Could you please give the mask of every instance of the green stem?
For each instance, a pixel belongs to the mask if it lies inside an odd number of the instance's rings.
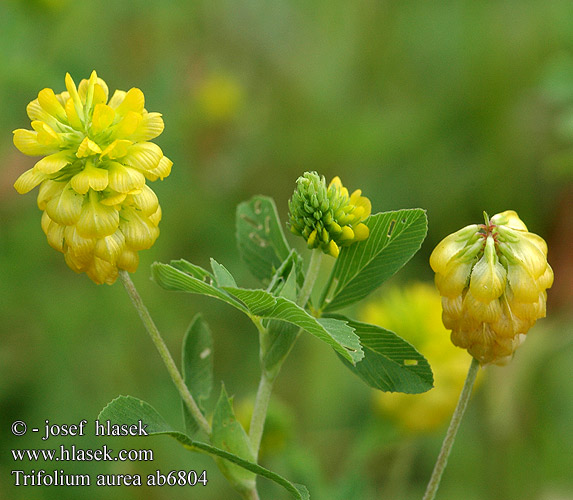
[[[259,451],[271,394],[274,381],[279,371],[274,371],[274,376],[270,376],[268,372],[263,369],[260,380],[255,401],[249,430],[249,434],[252,450],[257,460]]]
[[[445,437],[424,496],[422,500],[432,500],[435,498],[441,478],[447,464],[448,457],[450,453],[459,427],[468,403],[477,374],[480,366],[478,361],[474,358],[472,359],[464,385]]]
[[[158,351],[171,377],[185,404],[200,427],[209,437],[211,433],[211,427],[203,415],[186,385],[162,337],[149,312],[136,289],[127,271],[120,270],[119,275],[124,286],[145,327]]]
[[[298,305],[304,308],[309,300],[320,269],[323,253],[318,247],[312,251],[310,260],[303,285],[300,292],[297,302]]]
[[[258,323],[260,343],[261,347],[261,359],[262,371],[255,401],[249,430],[249,434],[252,450],[257,460],[259,452],[270,399],[274,382],[287,355],[273,368],[272,372],[267,371],[263,365],[264,356],[265,336],[268,332]],[[318,275],[323,254],[320,249],[315,249],[312,253],[305,279],[297,300],[299,306],[304,307],[309,299]]]
[[[259,500],[259,497],[258,492],[256,488],[253,488],[253,489],[241,492],[240,493],[243,499],[246,500]]]

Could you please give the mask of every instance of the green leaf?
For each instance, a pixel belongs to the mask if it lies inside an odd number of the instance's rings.
[[[364,298],[400,269],[419,249],[426,235],[427,229],[427,219],[424,209],[411,209],[375,214],[365,221],[370,230],[370,235],[366,240],[342,249],[333,269],[330,278],[320,302],[322,311],[330,312],[352,304]]]
[[[229,461],[247,470],[273,481],[283,487],[298,500],[309,500],[310,496],[306,487],[291,482],[279,475],[250,461],[241,458],[231,453],[206,443],[192,440],[186,435],[172,428],[154,408],[146,402],[130,396],[120,396],[108,404],[98,415],[98,420],[102,423],[108,420],[111,425],[137,424],[140,419],[146,426],[147,435],[167,435],[175,439],[186,448],[193,451],[206,453]]]
[[[165,289],[201,294],[217,298],[240,310],[250,317],[257,316],[264,319],[285,321],[301,328],[328,344],[351,363],[357,363],[364,355],[358,338],[346,323],[334,320],[317,319],[290,300],[283,297],[275,297],[270,293],[263,290],[253,290],[234,287],[218,287],[200,280],[170,265],[159,263],[155,263],[151,265],[153,279]]]
[[[213,259],[211,259],[211,267],[212,267],[216,285],[219,287],[226,286],[236,287],[237,285],[233,277],[229,271],[222,265]]]
[[[210,296],[219,299],[248,314],[247,308],[238,301],[221,289],[194,276],[186,272],[171,265],[156,262],[151,265],[152,277],[159,285],[165,289],[173,291],[181,291]],[[177,265],[181,266],[181,261],[177,261]],[[211,277],[207,272],[207,277]]]
[[[270,197],[256,196],[247,201],[239,204],[236,213],[236,234],[239,251],[242,258],[253,275],[264,283],[269,282],[274,272],[289,255],[290,249],[283,231],[274,201]]]
[[[222,386],[220,396],[213,415],[211,442],[215,446],[250,462],[255,462],[256,458],[252,450],[249,439],[241,424],[237,421],[232,408],[232,404],[226,393],[224,386]],[[220,469],[232,485],[237,489],[244,491],[249,491],[255,487],[256,475],[250,471],[247,470],[227,461],[216,458],[217,463]]]
[[[337,315],[336,318],[346,321],[356,332],[364,349],[365,355],[361,362],[353,365],[341,357],[345,365],[371,387],[384,391],[416,394],[430,390],[433,386],[433,375],[428,361],[409,343],[394,333],[378,326],[359,322]]]
[[[289,254],[289,255],[276,271],[275,271],[266,290],[276,296],[283,296],[291,300],[296,301],[297,291],[297,285],[301,286],[304,281],[304,275],[302,269],[302,259],[296,250],[292,249]],[[283,292],[284,287],[292,275],[292,279],[288,285],[291,288],[287,291]]]
[[[202,281],[209,282],[214,281],[214,276],[209,272],[203,268],[197,265],[193,264],[183,259],[173,260],[170,263],[171,266]]]
[[[208,399],[211,393],[213,381],[213,343],[210,328],[199,313],[193,319],[183,339],[182,358],[182,376],[190,392],[203,410],[202,402]],[[193,437],[198,430],[198,425],[186,406],[182,401],[183,412],[186,431],[189,436]]]
[[[364,355],[358,338],[345,321],[329,319],[317,319],[293,302],[283,297],[274,297],[270,294],[261,290],[253,290],[225,287],[224,290],[237,298],[254,314],[265,319],[281,320],[295,325],[330,345],[338,353],[352,363],[356,363],[361,360]]]
[[[289,352],[298,335],[300,329],[297,325],[277,320],[269,320],[266,326],[266,334],[261,339],[262,364],[264,369],[269,372],[279,365]],[[286,281],[282,275],[280,285],[276,287],[277,295],[285,298],[294,302],[296,301],[297,291],[296,277],[297,269],[292,265]],[[273,277],[273,282],[279,281]]]

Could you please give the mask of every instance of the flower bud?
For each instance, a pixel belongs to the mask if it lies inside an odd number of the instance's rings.
[[[309,249],[320,248],[325,253],[337,258],[341,246],[348,246],[355,242],[365,240],[369,235],[369,229],[363,222],[370,216],[371,210],[370,200],[362,195],[360,190],[356,190],[350,196],[347,189],[343,186],[339,177],[335,177],[327,187],[324,176],[320,176],[315,172],[307,172],[302,176],[298,178],[296,190],[289,201],[289,222],[291,233],[301,236],[306,240]]]
[[[539,318],[546,317],[546,290],[553,284],[553,272],[547,261],[547,245],[541,237],[527,231],[527,227],[514,211],[506,211],[486,220],[485,224],[469,226],[447,237],[439,243],[430,256],[430,264],[435,274],[435,282],[442,298],[442,321],[451,332],[451,339],[454,344],[465,349],[483,365],[488,363],[503,364],[510,360],[515,350],[523,341],[527,332]]]
[[[134,88],[127,92],[116,91],[108,103],[108,86],[94,71],[88,80],[82,80],[77,88],[69,73],[65,80],[67,91],[56,95],[52,89],[43,89],[27,108],[33,130],[17,129],[14,133],[14,144],[23,153],[34,156],[47,155],[19,177],[14,186],[21,195],[39,185],[38,206],[43,211],[42,226],[50,245],[63,254],[69,267],[79,273],[84,272],[95,282],[112,284],[116,279],[120,268],[134,273],[138,264],[138,251],[152,246],[159,233],[158,225],[161,217],[161,210],[155,195],[145,182],[164,178],[170,173],[172,162],[164,156],[160,147],[148,141],[162,134],[164,125],[160,114],[147,112],[144,108],[144,97],[141,90]]]

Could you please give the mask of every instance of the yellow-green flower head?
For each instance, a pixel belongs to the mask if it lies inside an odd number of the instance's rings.
[[[33,130],[19,129],[14,131],[14,144],[22,152],[31,156],[45,156],[19,177],[14,186],[23,195],[39,185],[38,206],[43,212],[42,227],[51,246],[64,254],[65,260],[70,268],[79,273],[84,272],[95,282],[112,284],[116,279],[120,268],[134,273],[139,263],[138,251],[151,247],[158,236],[161,211],[156,195],[146,184],[146,180],[153,181],[169,176],[172,164],[157,145],[149,141],[162,133],[164,124],[160,114],[146,112],[143,92],[135,87],[128,91],[116,91],[108,101],[108,86],[94,71],[88,80],[82,80],[77,88],[69,73],[65,79],[66,91],[59,94],[48,88],[42,90],[26,108]]]
[[[425,283],[413,283],[405,287],[391,289],[379,298],[370,299],[361,310],[360,319],[369,323],[376,324],[395,332],[413,344],[429,360],[434,376],[434,389],[421,394],[389,393],[375,390],[374,397],[375,408],[396,422],[401,429],[409,433],[427,433],[438,429],[450,418],[465,380],[468,363],[468,354],[452,345],[440,318],[440,296],[433,285]]]
[[[320,176],[315,172],[307,172],[297,179],[297,186],[289,202],[289,223],[291,232],[304,238],[307,242],[308,249],[321,248],[323,252],[337,258],[341,246],[347,246],[355,242],[366,240],[369,234],[369,229],[363,222],[371,215],[371,204],[369,199],[363,196],[361,190],[356,190],[350,196],[347,189],[343,186],[339,177],[334,177],[327,187],[324,176]]]
[[[434,250],[430,258],[430,264],[435,273],[435,283],[442,297],[443,324],[452,331],[451,338],[454,344],[465,349],[483,365],[488,363],[503,364],[510,360],[515,350],[523,341],[527,332],[539,318],[545,317],[546,291],[553,284],[553,272],[547,261],[547,245],[542,238],[530,232],[514,211],[506,211],[486,220],[485,224],[467,226],[442,240]]]

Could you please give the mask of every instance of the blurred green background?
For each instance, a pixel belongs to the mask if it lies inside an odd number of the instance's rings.
[[[234,239],[235,205],[257,193],[274,197],[284,222],[295,179],[307,169],[341,179],[350,190],[361,187],[376,211],[420,207],[428,210],[429,234],[420,252],[391,282],[396,285],[433,279],[427,261],[431,250],[446,234],[508,208],[516,210],[531,230],[546,238],[556,279],[549,296],[549,318],[536,325],[509,368],[489,368],[471,404],[442,483],[439,499],[573,499],[573,325],[573,29],[571,1],[440,1],[244,0],[144,1],[1,0],[0,7],[0,308],[2,331],[0,346],[0,499],[237,499],[210,458],[188,453],[167,437],[139,439],[55,438],[43,444],[36,434],[13,437],[9,427],[16,419],[40,428],[45,421],[73,424],[86,417],[91,424],[105,404],[121,393],[150,401],[172,425],[181,426],[180,401],[121,286],[96,286],[84,275],[76,276],[45,240],[34,195],[19,196],[11,185],[34,161],[13,148],[11,130],[30,127],[24,108],[45,86],[63,92],[66,71],[78,82],[95,69],[112,90],[140,87],[146,95],[146,109],[163,113],[166,129],[156,141],[175,165],[169,178],[153,185],[163,206],[162,235],[152,249],[141,253],[141,265],[133,278],[177,360],[184,331],[194,313],[201,310],[214,331],[216,380],[223,380],[238,409],[247,407],[259,381],[257,333],[237,312],[203,298],[167,293],[149,281],[149,264],[182,257],[206,267],[211,256],[228,267],[244,287],[256,285],[240,263]],[[372,392],[344,368],[328,348],[311,338],[301,337],[276,384],[262,464],[309,488],[313,499],[421,498],[446,428],[424,435],[406,435],[374,408]],[[112,474],[195,469],[208,471],[209,486],[190,488],[107,487],[80,489],[15,487],[11,470],[65,468],[66,473]],[[55,447],[72,443],[79,447],[153,448],[156,461],[148,463],[14,463],[10,448]],[[287,495],[266,480],[260,480],[262,499],[283,499]]]

